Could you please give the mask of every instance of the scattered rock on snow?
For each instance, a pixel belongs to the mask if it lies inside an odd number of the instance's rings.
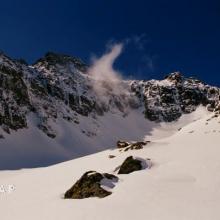
[[[148,145],[146,144],[150,143],[150,141],[145,141],[147,142],[139,142],[131,143],[128,147],[124,149],[124,151],[131,150],[136,150],[143,149],[143,146]]]
[[[117,142],[117,146],[121,151],[123,148],[123,151],[134,150],[138,150],[143,148],[143,146],[147,145],[147,144],[151,142],[149,141],[133,142],[131,143],[124,141],[119,141]]]
[[[112,194],[113,193],[102,188],[103,182],[107,182],[109,183],[106,185],[111,185],[119,179],[115,176],[111,174],[106,173],[102,174],[95,171],[88,171],[65,193],[64,198],[67,199],[82,199],[92,197],[96,197],[103,198]]]
[[[130,144],[128,142],[119,140],[117,143],[117,147],[120,148],[124,148],[128,146]]]

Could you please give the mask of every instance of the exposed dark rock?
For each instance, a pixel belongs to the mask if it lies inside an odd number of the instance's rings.
[[[135,159],[131,156],[130,156],[128,157],[127,157],[125,161],[124,161],[120,167],[119,172],[118,170],[118,174],[127,174],[131,173],[135,171],[141,170],[143,168],[142,165],[142,161],[141,161],[137,159]]]
[[[176,72],[172,73],[164,78],[167,79],[173,82],[178,83],[182,82],[183,81],[183,77],[181,73],[179,72]]]
[[[117,144],[117,148],[121,149],[120,150],[121,152],[121,150],[125,151],[132,150],[138,150],[144,148],[142,147],[146,145],[151,142],[149,141],[133,142],[130,143],[125,141],[118,141]]]
[[[46,88],[41,84],[39,80],[33,79],[32,79],[30,83],[31,83],[31,88],[34,94],[38,95],[38,96],[42,97],[47,95],[47,88]]]
[[[47,68],[50,68],[50,66],[53,66],[58,64],[63,66],[69,64],[69,63],[73,63],[76,68],[80,70],[80,71],[85,73],[87,71],[88,67],[83,61],[78,58],[69,56],[69,55],[60,54],[52,52],[49,52],[44,55],[46,56],[38,60],[35,64],[36,65],[38,63],[45,63],[47,66]]]
[[[128,146],[130,144],[128,142],[119,140],[117,143],[117,147],[120,148],[124,148]]]
[[[30,101],[29,99],[27,86],[26,86],[22,77],[24,75],[19,71],[21,70],[16,70],[6,65],[0,65],[0,110],[1,108],[0,117],[0,125],[4,126],[5,130],[9,131],[9,129],[13,129],[15,130],[26,127],[27,126],[26,121],[26,114],[28,109],[30,109]]]
[[[47,90],[50,95],[58,98],[59,99],[64,101],[64,97],[65,97],[63,90],[58,86],[60,85],[54,85],[50,83],[47,83]]]
[[[40,124],[39,123],[38,128],[44,132],[47,136],[51,138],[55,138],[56,136],[56,135],[50,126],[48,126],[46,122]]]
[[[131,86],[132,91],[144,104],[145,109],[144,113],[146,118],[152,121],[160,122],[162,121],[171,122],[176,120],[181,117],[182,113],[190,113],[196,110],[199,105],[207,106],[209,111],[214,111],[219,102],[219,89],[205,84],[199,80],[192,78],[184,78],[182,74],[178,72],[175,72],[165,77],[165,80],[161,81],[152,80],[148,81],[133,82]]]
[[[147,142],[139,142],[131,143],[127,148],[126,146],[125,151],[132,150],[136,150],[143,149],[143,146],[148,145],[146,144],[150,143],[150,141],[145,141]]]
[[[101,187],[101,181],[105,178],[114,182],[118,180],[119,179],[115,176],[111,174],[106,173],[102,174],[94,171],[88,171],[65,193],[64,198],[67,199],[82,199],[92,197],[96,197],[103,198],[112,194],[113,193],[106,190]]]

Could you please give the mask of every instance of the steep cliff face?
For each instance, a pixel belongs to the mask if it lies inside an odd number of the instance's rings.
[[[2,53],[0,57],[0,125],[5,132],[10,133],[10,129],[15,130],[27,127],[27,117],[28,113],[32,112],[37,116],[38,120],[37,127],[50,137],[55,138],[56,134],[48,121],[56,121],[58,117],[74,123],[80,123],[78,115],[90,117],[104,116],[106,112],[118,112],[125,116],[128,114],[128,109],[137,109],[144,106],[144,117],[150,120],[159,122],[163,121],[167,122],[171,122],[178,119],[181,115],[193,112],[200,105],[206,106],[210,111],[214,111],[217,107],[219,102],[219,89],[208,85],[194,78],[185,78],[178,72],[172,73],[163,80],[137,81],[139,80],[129,81],[123,80],[118,87],[124,88],[115,92],[107,82],[102,82],[102,85],[105,89],[102,94],[98,94],[94,89],[94,85],[99,82],[87,73],[88,66],[79,59],[70,56],[51,53],[47,53],[44,57],[38,60],[34,65],[30,66],[23,62],[11,59]]]
[[[30,101],[28,93],[28,89],[24,80],[24,73],[22,67],[22,65],[17,62],[12,61],[11,59],[7,57],[0,53],[0,125],[5,132],[9,133],[11,129],[18,130],[16,129],[22,128],[27,126],[26,119],[26,115],[30,108]]]
[[[121,83],[127,88],[116,94],[108,86],[108,82],[101,82],[105,88],[105,93],[101,94],[97,94],[94,90],[94,86],[97,82],[87,72],[88,66],[79,59],[65,55],[60,55],[52,53],[47,53],[44,58],[39,59],[33,66],[29,66],[23,62],[22,63],[11,59],[1,53],[0,67],[1,87],[1,103],[2,107],[1,116],[1,126],[5,131],[10,132],[10,129],[15,129],[27,127],[26,118],[28,113],[33,112],[39,119],[37,126],[50,137],[54,138],[56,135],[48,122],[51,121],[56,121],[57,118],[62,118],[74,123],[79,123],[78,115],[80,116],[95,117],[96,115],[103,116],[105,112],[114,111],[118,111],[125,114],[128,107],[136,108],[140,105],[135,97],[130,91],[126,81]],[[11,100],[9,103],[7,100]]]
[[[131,89],[140,99],[144,103],[145,109],[145,117],[151,120],[156,121],[163,121],[170,122],[176,120],[183,114],[187,114],[195,111],[198,106],[202,105],[207,107],[209,111],[215,111],[218,109],[219,99],[219,88],[213,87],[208,85],[204,83],[199,80],[192,78],[185,78],[178,72],[169,74],[164,80],[159,81],[155,80],[145,81],[134,81],[131,85]]]

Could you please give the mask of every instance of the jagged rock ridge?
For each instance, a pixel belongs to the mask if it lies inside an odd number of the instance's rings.
[[[10,133],[10,130],[15,130],[28,127],[27,118],[28,114],[33,113],[38,119],[37,127],[50,137],[55,139],[56,133],[49,122],[51,121],[55,122],[61,118],[72,123],[80,123],[79,116],[93,117],[100,116],[104,116],[106,112],[118,112],[124,116],[128,113],[127,109],[144,108],[143,117],[153,121],[163,121],[170,122],[176,120],[183,114],[191,113],[200,105],[207,106],[208,110],[213,111],[218,110],[219,100],[219,88],[208,85],[194,78],[184,78],[178,71],[169,75],[162,81],[154,80],[147,81],[141,80],[124,80],[121,82],[125,88],[120,93],[116,93],[105,85],[106,93],[102,95],[106,98],[104,99],[94,91],[95,80],[87,73],[89,66],[79,59],[69,56],[52,53],[48,53],[34,64],[30,66],[24,62],[12,59],[2,53],[0,55],[0,126],[5,132]]]

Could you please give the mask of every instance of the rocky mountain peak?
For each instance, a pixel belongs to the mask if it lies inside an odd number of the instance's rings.
[[[184,78],[182,74],[182,72],[181,74],[178,70],[177,72],[174,72],[165,77],[165,79],[166,79],[172,82],[177,83],[181,83],[182,82]]]
[[[73,65],[75,68],[84,73],[86,73],[88,66],[80,59],[76,57],[73,57],[68,55],[51,52],[47,52],[44,57],[39,59],[34,65],[34,66],[38,67],[43,66],[48,69],[52,68],[50,67],[54,67],[57,65],[65,67],[69,65]]]

